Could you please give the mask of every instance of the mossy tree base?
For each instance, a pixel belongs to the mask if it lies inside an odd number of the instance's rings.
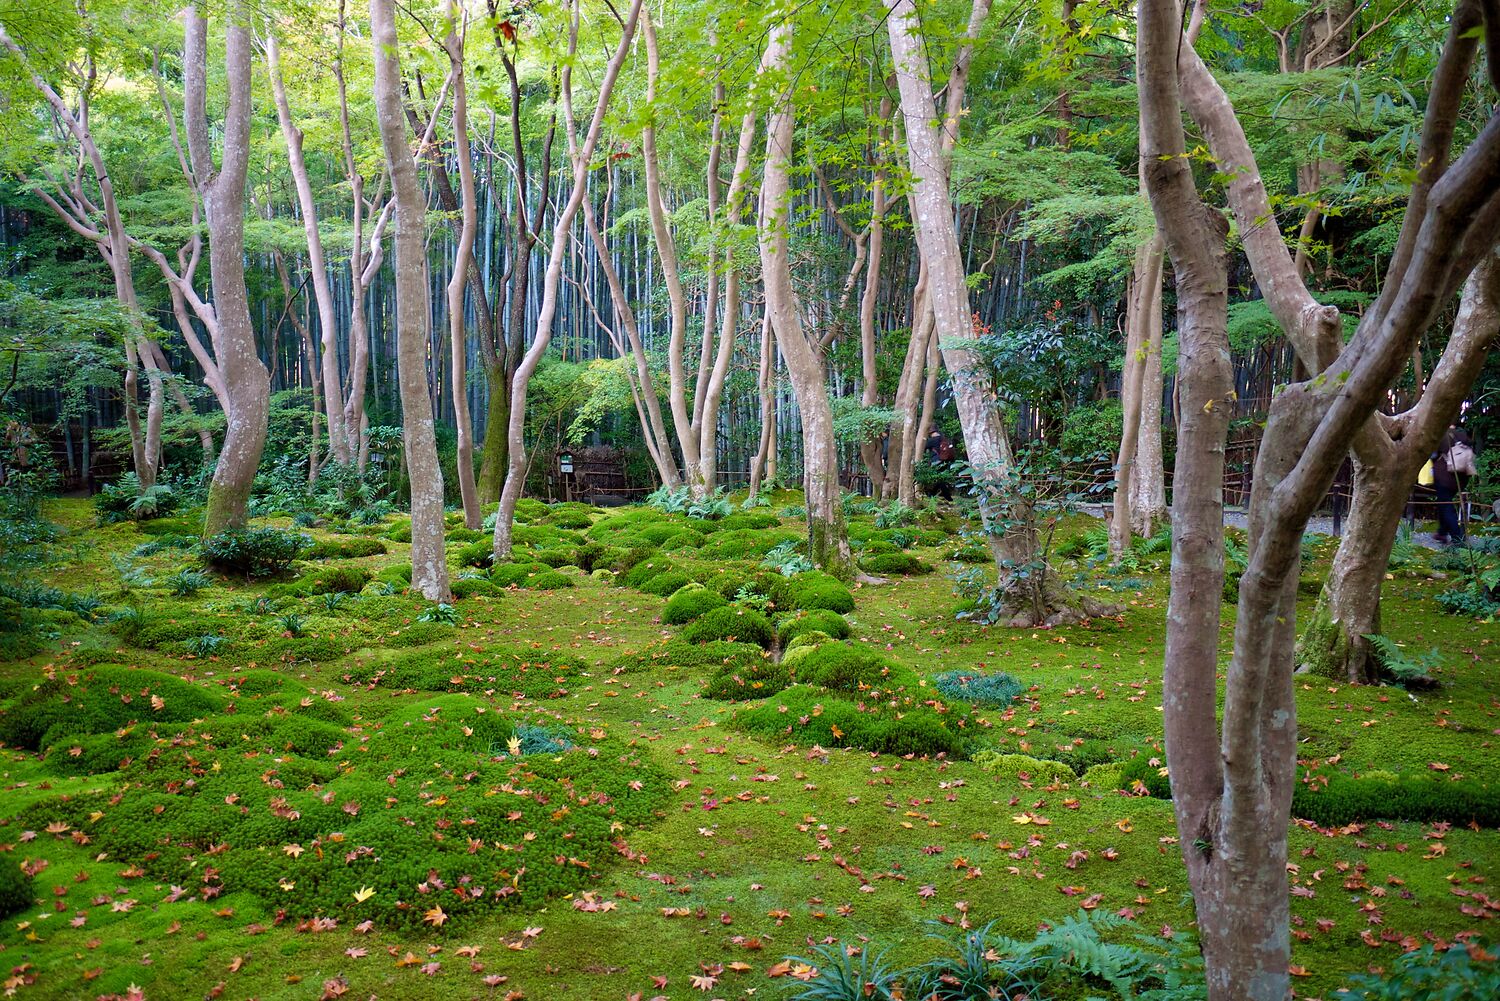
[[[1378,669],[1371,645],[1364,634],[1379,632],[1378,607],[1375,620],[1367,630],[1355,632],[1348,628],[1347,620],[1337,616],[1332,606],[1329,589],[1325,586],[1320,595],[1311,617],[1297,644],[1296,653],[1299,673],[1363,684],[1372,683]]]

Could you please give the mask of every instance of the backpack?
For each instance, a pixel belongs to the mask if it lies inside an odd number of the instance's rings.
[[[1451,472],[1456,474],[1460,473],[1471,476],[1477,473],[1476,457],[1473,447],[1464,441],[1455,441],[1445,456],[1446,464]]]
[[[950,440],[944,438],[941,442],[938,449],[938,457],[940,461],[947,462],[952,462],[956,454],[954,446]]]

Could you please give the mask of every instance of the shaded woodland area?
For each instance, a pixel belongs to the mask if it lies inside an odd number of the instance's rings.
[[[59,923],[92,843],[211,916],[225,893],[261,934],[340,938],[379,929],[407,980],[367,985],[308,944],[316,977],[278,959],[262,997],[424,996],[420,977],[475,975],[454,989],[488,997],[650,997],[631,950],[677,972],[652,975],[663,998],[756,984],[793,998],[1190,997],[1384,996],[1500,984],[1481,926],[1500,912],[1481,888],[1495,853],[1493,625],[1500,599],[1500,369],[1489,354],[1500,328],[1500,6],[1493,0],[1299,0],[1262,4],[882,0],[848,5],[344,0],[0,2],[0,639],[0,743],[16,771],[4,824],[58,844],[57,868],[7,844],[0,911],[30,912],[50,879]],[[822,874],[779,887],[773,927],[723,943],[776,957],[692,957],[691,935],[644,944],[657,920],[692,925],[772,884],[762,867],[788,850],[758,790],[774,755],[810,794],[827,766],[849,816],[814,795],[780,808],[871,902],[907,877],[892,856],[859,862],[860,849],[916,850],[913,818],[971,827],[974,849],[862,923],[821,935]],[[650,905],[691,868],[685,814],[728,804],[687,758],[737,743],[742,769],[715,779],[761,816],[704,876],[730,892]],[[20,921],[14,986],[39,996],[140,997],[121,938],[100,991],[65,980],[65,946],[44,947],[43,910]],[[1439,867],[1450,830],[1468,851],[1451,883],[1461,915],[1382,926],[1388,893],[1419,906],[1431,888],[1406,859],[1377,887],[1370,854],[1430,841]],[[1152,860],[1098,893],[1067,871],[1116,857],[1097,831],[1132,832],[1130,809],[1159,834]],[[900,832],[860,809],[860,751],[916,776]],[[568,900],[569,922],[613,922],[612,953],[560,944],[530,966],[540,911]],[[421,960],[418,941],[478,929],[511,945],[516,976],[469,953]],[[1312,837],[1355,839],[1337,871],[1369,926],[1332,916]],[[909,931],[951,903],[960,959],[942,967]],[[961,816],[930,818],[933,786],[984,790]],[[1035,875],[1025,892],[974,890],[982,847],[991,874]],[[1001,838],[1000,827],[1043,825],[1076,810],[1068,837]],[[237,975],[227,924],[200,951]],[[1183,897],[1169,921],[1148,910],[1147,886]],[[496,813],[496,795],[578,806]],[[247,757],[202,771],[233,730]],[[437,827],[376,817],[439,807]],[[148,809],[164,823],[157,842],[135,834]],[[1055,708],[1087,690],[1109,707]],[[637,841],[683,870],[662,877]],[[1154,933],[1120,953],[1139,919]]]

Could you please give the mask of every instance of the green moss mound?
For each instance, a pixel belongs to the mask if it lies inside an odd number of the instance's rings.
[[[787,689],[792,683],[789,668],[783,663],[778,663],[768,658],[759,658],[748,663],[732,663],[723,665],[709,679],[702,693],[706,698],[722,701],[742,701],[765,698]]]
[[[843,643],[825,643],[814,647],[806,654],[795,660],[794,673],[799,683],[851,693],[878,692],[915,689],[918,679],[914,672],[878,654]]]
[[[775,742],[850,748],[900,755],[962,757],[968,750],[969,740],[958,732],[952,714],[941,714],[915,700],[901,700],[896,707],[882,702],[853,703],[826,691],[806,685],[796,685],[777,694],[758,707],[742,711],[734,718],[737,726]]]
[[[455,599],[465,599],[478,596],[497,597],[503,593],[503,588],[493,581],[480,578],[458,578],[451,582],[450,589]]]
[[[390,658],[360,660],[343,677],[350,682],[371,687],[446,693],[457,692],[480,693],[488,691],[539,699],[549,699],[565,695],[574,681],[585,673],[584,661],[567,655],[517,649],[491,648],[478,652],[465,648],[416,650]]]
[[[693,582],[689,574],[679,570],[671,570],[666,572],[654,575],[640,585],[639,589],[646,593],[664,597],[668,597],[687,585]]]
[[[516,587],[532,590],[552,590],[574,587],[574,580],[538,561],[533,563],[516,563],[498,564],[490,571],[490,579],[499,587]]]
[[[1376,771],[1359,774],[1318,772],[1312,781],[1307,768],[1299,766],[1297,784],[1293,791],[1292,815],[1325,827],[1335,827],[1368,820],[1402,820],[1426,823],[1445,822],[1457,825],[1477,824],[1481,827],[1500,827],[1500,788],[1486,782],[1420,774],[1400,774]],[[1143,789],[1154,797],[1171,799],[1170,778],[1160,773],[1166,770],[1137,757],[1124,764],[1121,775],[1122,787]]]
[[[779,608],[794,610],[810,610],[819,609],[842,613],[852,612],[855,606],[852,593],[846,585],[829,574],[817,570],[799,574],[791,578],[782,578],[780,582],[772,581],[770,585],[772,596]]]
[[[719,640],[696,644],[675,638],[622,656],[612,663],[611,670],[627,672],[653,668],[736,667],[757,664],[769,658],[763,647],[753,643]]]
[[[70,734],[104,734],[140,724],[185,722],[218,712],[224,705],[224,698],[216,692],[187,682],[173,675],[127,667],[100,666],[77,672],[59,673],[0,705],[0,743],[36,751]]]
[[[785,648],[798,636],[808,632],[820,632],[836,639],[845,639],[851,634],[851,628],[846,619],[837,612],[824,609],[809,610],[782,617],[778,623],[778,641]]]
[[[729,640],[754,644],[768,649],[772,644],[773,631],[769,620],[762,614],[752,609],[734,605],[727,605],[709,611],[683,629],[681,637],[687,643],[704,643],[719,640]]]
[[[350,538],[346,539],[326,540],[316,541],[302,553],[302,558],[309,560],[345,559],[384,555],[389,551],[387,545],[379,539],[369,538]]]
[[[612,841],[655,820],[669,792],[665,772],[616,742],[585,744],[586,735],[516,726],[484,698],[452,694],[405,703],[383,720],[345,729],[291,714],[219,716],[182,730],[173,741],[128,764],[108,790],[37,800],[16,818],[29,829],[88,830],[90,848],[136,868],[152,882],[185,887],[203,898],[237,899],[295,921],[317,918],[353,925],[365,921],[408,934],[450,933],[505,908],[531,908],[583,888],[617,851]],[[0,875],[0,909],[8,905],[7,891],[30,906],[29,892]],[[330,760],[328,750],[342,751],[347,761]]]
[[[1032,783],[1038,788],[1058,783],[1070,783],[1078,778],[1073,769],[1062,763],[1040,759],[1020,754],[1006,754],[991,750],[974,753],[972,760],[988,773],[1002,777],[1018,779]]]
[[[904,576],[931,573],[932,567],[915,556],[902,552],[887,552],[873,555],[861,560],[860,565],[866,570],[873,574],[889,576]]]
[[[661,619],[665,624],[678,625],[693,621],[708,612],[728,604],[727,600],[718,593],[703,587],[678,590],[669,598]]]

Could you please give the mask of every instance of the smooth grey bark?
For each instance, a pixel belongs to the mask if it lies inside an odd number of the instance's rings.
[[[911,197],[917,242],[927,269],[926,294],[934,317],[934,344],[950,374],[968,457],[968,466],[986,537],[994,559],[1006,618],[1017,627],[1053,623],[1095,611],[1085,599],[1072,600],[1046,570],[1032,519],[1028,516],[992,377],[973,346],[978,336],[969,307],[966,279],[954,224],[947,163],[951,150],[941,139],[921,30],[913,0],[887,0],[889,34],[905,126],[911,173],[915,180]],[[970,34],[976,34],[985,0],[978,0]]]
[[[203,203],[204,216],[209,232],[209,262],[217,330],[215,353],[228,401],[225,436],[207,496],[204,536],[247,524],[250,494],[266,441],[269,404],[269,375],[257,352],[255,332],[250,315],[244,265],[244,212],[252,110],[252,46],[244,4],[238,0],[230,6],[226,26],[225,72],[229,96],[222,128],[222,150],[219,167],[214,169],[206,112],[207,68],[206,63],[207,25],[194,6],[187,9],[184,60],[184,121],[194,181]]]
[[[392,0],[369,0],[375,69],[374,92],[378,121],[395,204],[394,260],[396,279],[397,372],[403,419],[404,452],[411,492],[412,585],[430,601],[445,602],[451,597],[444,550],[443,477],[436,449],[433,408],[428,391],[427,365],[430,313],[425,273],[425,201],[407,139],[401,95],[401,69]]]
[[[643,0],[633,0],[623,25],[621,38],[599,83],[594,113],[582,142],[578,143],[572,114],[571,59],[561,70],[561,89],[572,164],[571,189],[566,203],[558,210],[544,281],[534,340],[517,367],[510,388],[510,407],[507,436],[508,464],[493,536],[495,561],[506,561],[511,555],[514,512],[525,485],[527,460],[524,436],[526,399],[529,383],[551,341],[564,259],[568,248],[569,230],[587,192],[587,173],[598,142],[611,95],[635,33]],[[577,51],[579,12],[576,0],[572,9],[569,43],[570,58]]]
[[[281,69],[279,44],[274,33],[269,33],[263,45],[280,128],[287,146],[287,156],[307,244],[309,274],[318,313],[322,352],[320,383],[325,390],[329,446],[334,461],[347,466],[351,460],[350,443],[346,430],[338,358],[338,332],[335,306],[319,224],[319,216],[303,149],[304,135],[293,120]]]
[[[792,207],[789,182],[795,114],[791,90],[789,86],[777,95],[769,116],[759,226],[760,253],[767,312],[792,382],[802,419],[804,478],[810,559],[817,567],[846,580],[854,573],[837,474],[838,462],[831,407],[823,364],[816,341],[807,334],[792,284],[788,253],[788,231]],[[774,70],[785,70],[791,44],[793,25],[787,18],[772,27],[764,64]]]
[[[1247,570],[1243,573],[1220,727],[1216,723],[1217,593],[1210,585],[1222,579],[1222,526],[1218,492],[1224,431],[1180,444],[1174,491],[1174,553],[1163,705],[1168,759],[1180,839],[1196,907],[1211,1000],[1282,1001],[1288,991],[1287,833],[1297,750],[1293,688],[1297,569],[1301,536],[1355,436],[1365,432],[1379,403],[1409,361],[1412,347],[1478,263],[1492,255],[1500,219],[1500,114],[1495,114],[1459,158],[1450,162],[1454,128],[1480,36],[1500,50],[1500,25],[1480,0],[1459,0],[1434,77],[1407,212],[1379,299],[1366,311],[1352,339],[1340,345],[1337,314],[1309,301],[1290,264],[1275,220],[1241,216],[1242,207],[1265,197],[1253,156],[1228,163],[1222,143],[1239,131],[1235,112],[1182,34],[1181,12],[1174,0],[1145,0],[1140,7],[1137,50],[1148,189],[1177,274],[1180,303],[1204,313],[1186,325],[1212,339],[1214,357],[1182,357],[1179,377],[1211,376],[1228,348],[1217,288],[1223,272],[1223,217],[1203,211],[1191,174],[1178,105],[1180,97],[1215,148],[1220,170],[1231,171],[1230,196],[1258,282],[1299,350],[1316,377],[1289,386],[1274,400],[1257,461],[1250,510]],[[1228,410],[1228,400],[1184,395],[1184,424]],[[1491,83],[1500,84],[1500,67],[1491,66]]]
[[[442,43],[449,57],[452,94],[452,122],[454,134],[454,152],[459,174],[459,197],[461,224],[450,278],[446,291],[451,343],[451,374],[456,438],[456,463],[465,527],[478,530],[483,522],[474,469],[474,436],[468,401],[467,372],[467,332],[465,318],[465,293],[470,284],[474,245],[477,232],[477,195],[468,132],[467,94],[464,60],[465,24],[461,25],[454,0],[446,0],[443,13],[449,29]],[[485,308],[480,302],[475,308]]]

